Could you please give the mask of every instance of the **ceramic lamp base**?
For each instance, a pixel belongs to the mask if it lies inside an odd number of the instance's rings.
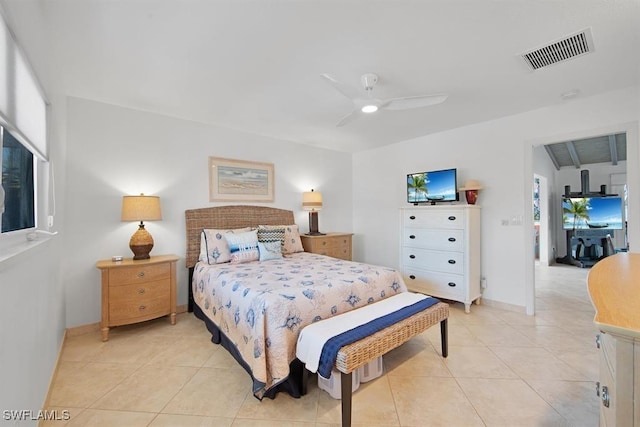
[[[153,239],[149,232],[144,228],[144,224],[141,223],[138,229],[132,236],[129,243],[129,247],[134,254],[133,260],[138,260],[147,259],[151,258],[149,254],[152,249],[154,245]]]
[[[473,205],[475,205],[476,202],[478,197],[478,190],[466,190],[465,193],[466,199],[468,204]]]

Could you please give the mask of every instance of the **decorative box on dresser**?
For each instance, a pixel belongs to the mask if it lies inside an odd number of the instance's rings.
[[[174,255],[162,255],[143,260],[134,260],[128,258],[121,261],[103,260],[97,262],[96,267],[101,270],[102,284],[102,316],[101,325],[103,341],[107,341],[110,327],[130,324],[149,320],[170,314],[171,325],[176,323],[176,263],[179,257]]]
[[[302,234],[301,239],[304,251],[319,254],[341,259],[348,260],[352,260],[352,233],[341,233],[335,232],[322,235],[310,235]]]
[[[431,205],[427,206],[400,209],[400,227],[401,245],[399,266],[407,287],[412,291],[446,299],[465,303],[465,312],[469,313],[472,302],[480,303],[481,292],[480,253],[480,207],[473,205]]]
[[[596,338],[596,344],[600,351],[600,377],[596,387],[596,392],[600,398],[600,426],[612,426],[640,427],[640,254],[633,253],[620,253],[603,259],[590,269],[588,280],[589,293],[596,312],[594,322],[600,332]]]

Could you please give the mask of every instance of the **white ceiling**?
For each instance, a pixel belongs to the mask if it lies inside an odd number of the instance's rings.
[[[640,3],[636,0],[251,0],[1,0],[18,38],[25,38],[43,22],[47,35],[48,61],[64,94],[232,128],[280,139],[351,152],[392,143],[435,132],[565,102],[560,94],[578,88],[582,97],[640,84]],[[319,77],[327,72],[338,80],[356,86],[364,72],[374,72],[381,76],[375,92],[382,98],[441,93],[450,95],[444,104],[407,111],[380,111],[338,128],[334,125],[352,109],[351,103]],[[588,28],[592,29],[595,52],[533,72],[526,67],[520,54]],[[35,9],[40,15],[38,20],[27,18]]]

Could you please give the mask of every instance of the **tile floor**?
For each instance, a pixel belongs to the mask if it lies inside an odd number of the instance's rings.
[[[362,385],[353,398],[353,425],[375,426],[596,426],[598,422],[598,401],[595,395],[595,382],[598,376],[598,354],[594,344],[593,311],[586,288],[587,270],[568,266],[536,267],[537,316],[533,317],[481,305],[472,307],[472,314],[465,314],[462,304],[452,304],[449,324],[450,346],[448,359],[441,359],[439,328],[434,327],[384,357],[384,376]],[[314,379],[308,394],[299,400],[280,393],[275,400],[258,401],[251,395],[249,377],[222,348],[211,343],[203,322],[184,312],[173,327],[164,319],[112,329],[109,342],[101,342],[99,332],[68,338],[64,346],[57,375],[50,397],[50,409],[70,410],[71,420],[43,423],[59,426],[260,426],[327,426],[340,424],[340,403],[318,388]]]

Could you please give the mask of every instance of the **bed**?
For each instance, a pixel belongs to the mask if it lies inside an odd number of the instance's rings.
[[[311,323],[355,309],[405,291],[406,287],[399,273],[393,269],[337,259],[305,252],[295,252],[276,259],[235,263],[230,262],[213,264],[199,261],[202,229],[229,230],[294,224],[293,211],[257,206],[220,206],[185,211],[187,234],[187,251],[186,264],[189,269],[189,310],[205,322],[214,343],[223,345],[250,375],[253,381],[253,395],[259,399],[266,397],[274,398],[279,391],[284,391],[295,397],[302,395],[303,365],[295,358],[295,346],[300,330]]]

